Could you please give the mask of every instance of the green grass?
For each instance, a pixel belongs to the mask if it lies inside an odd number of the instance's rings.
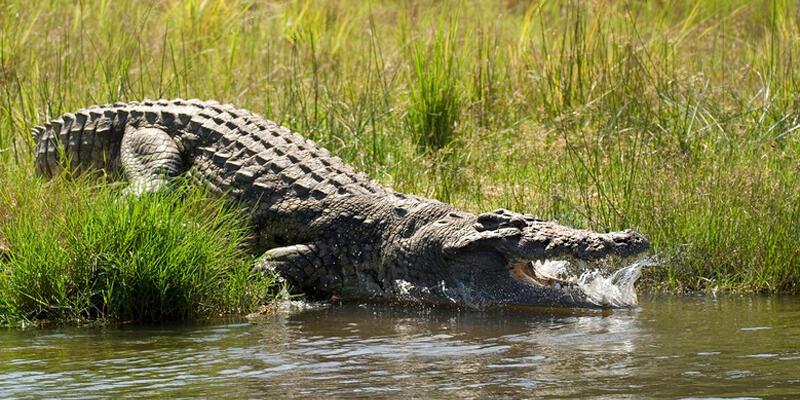
[[[239,1],[87,2],[7,0],[0,7],[0,158],[4,173],[31,170],[29,127],[61,112],[94,103],[164,97],[214,98],[251,109],[306,135],[395,190],[435,197],[473,211],[504,207],[599,230],[633,228],[647,234],[668,263],[645,274],[651,287],[667,290],[720,288],[733,291],[798,292],[800,279],[800,139],[798,102],[800,26],[798,4],[787,1],[675,1],[664,2],[606,1],[593,2],[435,1]]]
[[[92,179],[83,178],[76,181],[63,178],[47,183],[11,172],[6,186],[0,189],[0,200],[6,207],[2,233],[10,249],[0,264],[0,325],[22,325],[26,324],[185,320],[251,311],[274,296],[276,287],[273,276],[260,279],[249,275],[252,261],[243,251],[246,229],[242,213],[232,209],[219,199],[210,199],[198,189],[187,189],[139,197],[122,197],[118,189],[103,185],[94,188]]]
[[[407,117],[408,129],[412,134],[417,145],[423,151],[441,149],[452,142],[458,120],[460,116],[462,103],[456,58],[452,48],[452,33],[439,30],[433,40],[433,44],[429,50],[427,46],[418,43],[414,48],[411,56],[413,63],[416,83],[411,85]]]

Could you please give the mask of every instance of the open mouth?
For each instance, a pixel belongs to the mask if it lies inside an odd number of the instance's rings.
[[[626,262],[624,267],[610,271],[605,268],[593,268],[589,265],[576,260],[575,263],[565,260],[515,260],[509,263],[508,269],[510,274],[516,279],[529,285],[578,294],[582,295],[587,301],[602,307],[628,307],[635,306],[638,302],[635,287],[635,283],[641,275],[641,268],[657,264],[654,258],[641,258],[631,262]]]
[[[554,289],[573,289],[578,287],[578,276],[567,274],[567,267],[570,262],[559,260],[537,260],[533,261],[527,260],[515,260],[510,263],[509,270],[512,276],[521,281],[532,285],[546,287]]]

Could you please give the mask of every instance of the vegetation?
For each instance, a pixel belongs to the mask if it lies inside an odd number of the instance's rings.
[[[422,151],[441,149],[452,142],[454,133],[461,109],[461,100],[456,61],[452,46],[451,33],[438,32],[430,49],[423,44],[417,43],[412,55],[415,78],[415,83],[411,84],[407,118],[409,129],[414,136],[417,145]]]
[[[250,311],[274,295],[274,278],[254,279],[249,272],[253,262],[243,253],[242,245],[247,231],[241,213],[226,208],[224,201],[211,199],[195,188],[138,197],[122,197],[118,189],[103,185],[93,187],[91,179],[68,180],[64,178],[45,184],[14,171],[6,175],[8,184],[0,189],[0,203],[6,206],[3,233],[11,250],[0,263],[0,325],[22,325],[49,321],[59,323],[97,321],[148,321],[179,320]]]
[[[32,176],[30,127],[62,112],[90,104],[146,98],[213,98],[251,109],[308,136],[394,189],[429,196],[475,211],[504,207],[599,230],[634,228],[648,235],[666,263],[645,274],[652,287],[670,290],[718,288],[737,291],[796,292],[800,281],[800,115],[798,105],[800,25],[798,3],[782,0],[641,2],[637,1],[549,2],[416,0],[400,2],[198,0],[149,2],[44,0],[33,2],[6,0],[0,7],[0,180],[11,185],[1,201],[4,240],[11,242],[12,261],[4,263],[6,284],[19,284],[12,269],[22,234],[40,238],[23,246],[41,246],[52,269],[91,264],[96,255],[79,253],[86,248],[103,255],[104,244],[94,231],[70,231],[77,221],[122,234],[130,231],[115,226],[128,207],[165,218],[190,218],[188,210],[159,203],[147,212],[143,203],[117,204],[98,188],[76,202],[60,204],[85,181],[44,183]],[[37,218],[40,210],[62,210],[66,218],[52,227]],[[233,245],[227,240],[212,251],[215,258]],[[28,204],[34,195],[39,206],[22,209],[13,202]],[[89,215],[80,204],[103,204]],[[50,248],[55,242],[75,247]],[[189,255],[175,247],[178,259]]]

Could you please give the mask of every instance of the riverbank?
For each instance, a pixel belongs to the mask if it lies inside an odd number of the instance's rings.
[[[645,284],[656,291],[714,290],[797,293],[800,280],[800,224],[800,115],[797,111],[799,29],[797,4],[779,1],[697,3],[683,0],[664,6],[634,2],[517,3],[485,0],[473,2],[372,2],[160,2],[152,5],[131,1],[38,4],[10,0],[0,8],[3,29],[0,38],[0,160],[3,183],[16,179],[19,195],[34,195],[25,186],[40,187],[41,207],[67,211],[74,206],[56,203],[71,183],[45,184],[25,174],[32,169],[30,128],[49,117],[92,104],[146,98],[212,98],[242,106],[277,121],[313,139],[375,179],[400,191],[433,197],[473,211],[504,207],[573,225],[602,230],[633,228],[647,235],[666,263],[645,273]],[[6,212],[14,204],[5,202],[1,241],[9,241],[9,217],[36,220],[35,209]],[[113,204],[102,192],[97,201]]]

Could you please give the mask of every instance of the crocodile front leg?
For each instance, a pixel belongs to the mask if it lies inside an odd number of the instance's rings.
[[[137,195],[146,192],[156,192],[164,186],[170,180],[184,172],[184,165],[178,146],[171,136],[161,129],[149,127],[143,128],[137,128],[129,126],[125,131],[121,144],[120,153],[120,160],[124,171],[130,183],[125,192]]]
[[[275,248],[267,251],[257,260],[253,270],[260,271],[276,272],[307,293],[337,293],[342,284],[341,271],[338,267],[338,262],[323,244],[313,243],[311,244],[301,244]]]

